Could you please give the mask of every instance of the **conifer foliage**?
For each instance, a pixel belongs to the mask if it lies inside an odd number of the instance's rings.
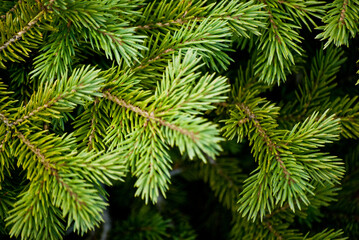
[[[119,188],[123,205],[131,208],[131,213],[114,223],[112,239],[196,239],[197,233],[190,215],[181,211],[179,206],[192,205],[185,195],[186,189],[180,182],[206,182],[216,199],[207,202],[219,202],[229,214],[228,229],[221,237],[235,239],[342,239],[348,236],[359,236],[358,220],[345,217],[341,226],[331,223],[320,225],[325,211],[358,212],[358,203],[345,204],[359,189],[353,186],[357,175],[359,150],[347,145],[359,137],[359,110],[358,91],[354,86],[358,78],[352,75],[354,67],[342,78],[337,77],[344,64],[354,65],[358,58],[359,0],[308,1],[300,0],[226,0],[210,1],[198,0],[158,1],[136,0],[0,0],[0,213],[1,217],[0,230],[3,235],[23,239],[61,239],[72,231],[82,236],[102,225],[104,212],[108,206],[108,189]],[[317,49],[308,46],[307,41],[313,42]],[[314,37],[308,41],[303,35]]]

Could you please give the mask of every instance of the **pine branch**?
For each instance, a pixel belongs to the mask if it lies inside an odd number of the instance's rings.
[[[250,108],[243,103],[237,105],[238,108],[245,113],[245,114],[250,121],[253,122],[253,126],[254,126],[257,132],[263,139],[269,150],[270,154],[274,155],[275,159],[279,164],[289,183],[294,182],[294,181],[291,177],[279,153],[281,147],[272,141],[271,137],[268,134],[264,129],[254,113],[252,112]],[[256,141],[254,140],[250,139],[252,140],[250,141]],[[264,167],[265,165],[267,163],[264,163]],[[243,119],[239,120],[242,121]]]
[[[298,208],[301,209],[301,204],[309,205],[309,201],[306,194],[312,194],[313,185],[308,181],[311,177],[319,182],[323,180],[333,183],[338,181],[343,175],[343,169],[340,165],[339,159],[318,152],[316,148],[320,147],[337,139],[339,133],[338,122],[333,116],[326,119],[324,114],[317,120],[317,114],[313,114],[312,117],[304,122],[301,129],[296,125],[291,131],[287,131],[276,129],[278,125],[274,119],[278,113],[274,106],[263,99],[256,97],[256,93],[241,92],[241,87],[238,92],[243,94],[237,95],[235,100],[239,101],[236,106],[230,113],[230,118],[226,121],[226,126],[222,128],[225,136],[231,139],[237,135],[239,141],[246,135],[249,139],[249,143],[252,147],[253,154],[259,165],[254,174],[248,178],[244,185],[244,189],[241,194],[239,211],[245,216],[252,219],[256,219],[257,213],[263,220],[266,210],[270,212],[279,202],[281,207],[287,200],[292,211],[295,211],[294,200]],[[298,134],[298,144],[294,138],[286,137],[293,134]],[[317,159],[322,164],[313,164],[313,159]],[[271,198],[266,200],[264,196],[271,196]],[[256,205],[251,201],[256,198]],[[315,170],[311,168],[315,165]],[[273,185],[269,183],[278,183]]]
[[[236,216],[233,220],[233,227],[231,231],[231,235],[230,235],[232,239],[274,239],[301,239],[302,235],[298,230],[290,228],[290,224],[291,220],[287,218],[285,219],[271,219],[261,223],[257,221],[253,223],[252,222],[248,222],[244,219]]]
[[[323,50],[319,50],[313,60],[309,71],[304,72],[305,76],[303,81],[299,84],[298,89],[295,93],[296,99],[282,108],[282,114],[285,115],[280,117],[281,123],[284,123],[283,119],[288,122],[292,119],[299,121],[303,120],[307,115],[319,110],[317,106],[323,106],[327,101],[327,97],[330,93],[330,91],[336,87],[336,83],[334,81],[341,66],[346,60],[343,56],[343,52],[337,49],[329,48],[324,52]],[[285,112],[290,112],[290,114],[286,116]]]
[[[334,119],[333,115],[326,118],[327,111],[321,116],[317,118],[318,113],[314,113],[311,117],[307,118],[303,123],[295,125],[289,134],[283,137],[290,143],[288,145],[298,161],[301,161],[306,170],[312,178],[319,182],[326,181],[331,184],[335,183],[339,184],[339,180],[343,177],[345,171],[341,161],[338,158],[330,156],[324,153],[320,153],[316,148],[322,147],[327,143],[331,143],[337,139],[339,134],[339,119]]]
[[[36,48],[42,40],[42,36],[38,30],[37,32],[35,26],[40,26],[45,18],[47,11],[51,9],[51,3],[46,7],[42,8],[41,3],[35,3],[31,1],[19,1],[18,5],[22,7],[14,8],[13,14],[7,15],[13,19],[6,19],[6,21],[0,24],[0,30],[4,35],[0,41],[0,67],[6,68],[5,62],[9,60],[14,62],[25,61],[23,56],[28,57],[31,50],[30,49]],[[26,8],[26,12],[21,12]]]
[[[111,122],[109,114],[103,106],[104,102],[101,98],[96,97],[94,101],[90,104],[85,106],[84,113],[80,114],[74,123],[75,130],[73,135],[77,137],[79,144],[79,149],[86,149],[90,150],[95,149],[96,151],[100,151],[105,150],[107,146],[104,140],[107,135],[107,129]]]
[[[260,34],[257,28],[264,27],[261,21],[265,16],[264,12],[260,11],[261,5],[254,4],[254,1],[250,1],[246,3],[238,1],[225,1],[215,4],[214,3],[204,7],[204,1],[194,2],[187,0],[179,3],[167,3],[163,1],[155,8],[155,3],[150,4],[143,13],[145,17],[142,21],[140,20],[141,25],[136,26],[137,29],[152,33],[156,28],[160,28],[166,31],[176,29],[180,26],[188,23],[192,21],[200,22],[206,20],[208,16],[212,19],[225,21],[237,36],[245,37],[249,37],[248,32],[258,35]]]
[[[61,239],[69,229],[82,235],[100,225],[104,220],[102,214],[107,205],[105,185],[111,186],[117,181],[124,181],[127,173],[135,177],[126,179],[121,196],[129,195],[128,184],[135,186],[134,195],[143,199],[146,204],[159,202],[156,208],[167,216],[143,209],[129,213],[129,219],[119,222],[112,218],[115,231],[111,233],[114,238],[196,238],[187,218],[173,208],[192,200],[192,194],[185,196],[186,188],[180,183],[204,180],[213,192],[207,206],[216,208],[205,221],[214,219],[216,229],[223,226],[223,238],[230,226],[219,223],[233,218],[230,236],[235,239],[319,239],[342,238],[341,230],[320,230],[306,235],[294,228],[305,229],[324,219],[323,210],[332,216],[328,207],[336,198],[355,200],[358,190],[355,184],[358,153],[353,152],[344,165],[341,159],[324,151],[341,137],[359,138],[359,102],[354,90],[344,88],[346,77],[336,86],[335,77],[345,60],[343,51],[333,48],[318,52],[309,68],[303,56],[302,39],[312,33],[299,30],[306,25],[310,32],[318,17],[323,21],[318,38],[337,45],[347,44],[358,33],[359,0],[336,0],[332,2],[292,0],[222,0],[209,3],[204,1],[90,0],[21,0],[8,2],[0,6],[0,59],[1,75],[6,85],[0,82],[0,201],[0,232],[21,239]],[[342,200],[334,208],[347,212],[355,210],[356,202]],[[352,143],[349,139],[339,143],[332,150],[340,155]],[[141,200],[129,203],[130,198],[122,198],[121,207],[136,209]],[[242,62],[249,54],[249,61],[243,70],[230,65],[231,61]],[[351,173],[342,192],[337,192],[346,169]],[[183,159],[199,161],[188,165],[190,170],[181,166]],[[231,210],[220,215],[218,203]],[[343,229],[353,226],[351,215]],[[291,81],[279,88],[272,84],[283,84],[287,77]],[[171,182],[182,178],[179,183],[170,189]],[[314,42],[306,40],[304,46],[315,46]],[[298,84],[297,92],[292,91],[293,84]],[[238,140],[223,142],[223,137]],[[217,76],[213,71],[230,77]],[[272,101],[283,99],[278,105]],[[214,160],[222,152],[224,157]]]
[[[120,106],[130,110],[146,119],[155,121],[156,122],[163,126],[167,127],[182,134],[187,136],[193,140],[194,142],[196,139],[196,133],[186,130],[188,129],[181,128],[181,127],[166,121],[154,115],[154,112],[150,112],[143,110],[140,108],[132,105],[128,103],[123,100],[118,98],[107,91],[104,92],[104,97],[114,102]]]
[[[14,126],[25,123],[31,119],[35,118],[41,121],[50,122],[51,118],[57,118],[61,117],[60,112],[68,111],[74,108],[78,104],[84,105],[86,101],[91,101],[93,96],[100,96],[99,90],[104,79],[98,77],[99,71],[89,67],[83,67],[80,69],[75,69],[69,78],[67,78],[67,74],[61,79],[52,84],[47,83],[40,86],[38,91],[31,97],[27,105],[18,112],[15,116],[16,120],[12,122]]]
[[[142,144],[136,144],[135,151],[132,153],[136,163],[132,163],[133,168],[135,169],[134,173],[138,178],[134,186],[138,188],[134,196],[141,196],[145,201],[147,205],[149,198],[154,203],[156,203],[160,192],[165,198],[166,194],[164,193],[168,190],[170,181],[171,160],[167,152],[167,146],[161,142],[161,136],[155,134],[150,131],[146,131],[146,128],[152,128],[150,122],[147,127],[139,131],[132,134],[130,139],[135,141],[130,142],[138,142]]]
[[[31,185],[19,196],[19,200],[14,203],[14,208],[10,210],[9,215],[6,219],[7,226],[11,226],[10,232],[10,236],[20,237],[23,239],[35,239],[41,236],[48,239],[61,239],[64,232],[64,228],[60,210],[53,206],[46,194],[47,191],[45,182],[37,182]],[[38,206],[43,206],[43,210],[39,213],[38,210]]]
[[[0,47],[0,52],[5,50],[7,48],[13,43],[21,39],[23,35],[27,33],[41,18],[44,13],[44,11],[40,11],[24,28],[23,26],[23,29],[17,33],[7,41],[3,43],[2,44]]]
[[[290,0],[282,0],[277,2],[290,14],[292,19],[300,26],[302,21],[307,27],[310,30],[309,22],[316,27],[317,26],[315,22],[310,16],[320,19],[322,18],[325,12],[323,8],[324,1],[310,1]]]
[[[51,204],[56,207],[63,210],[62,216],[67,217],[69,226],[74,220],[74,230],[83,233],[97,225],[102,219],[100,214],[106,205],[93,185],[83,179],[88,179],[92,181],[102,181],[108,183],[110,179],[120,179],[124,175],[125,165],[119,165],[113,155],[106,155],[99,157],[90,153],[83,153],[77,154],[74,148],[75,140],[72,136],[55,137],[53,134],[47,135],[46,139],[42,138],[42,131],[38,134],[32,134],[31,139],[27,138],[21,132],[17,132],[17,136],[23,143],[17,148],[18,164],[23,166],[27,171],[27,177],[32,183],[41,182],[47,184],[46,189],[47,199],[51,200]],[[33,158],[27,159],[23,158],[29,155],[29,150],[33,154]],[[35,157],[41,165],[36,164]],[[102,167],[97,166],[102,165]]]
[[[327,40],[323,48],[327,48],[332,42],[337,46],[344,45],[349,46],[349,39],[350,37],[354,38],[359,30],[359,28],[356,19],[359,19],[359,1],[355,0],[351,1],[345,0],[336,0],[331,3],[326,4],[328,9],[326,15],[322,19],[323,25],[317,28],[323,32],[317,35],[316,38],[322,40]]]
[[[259,79],[269,84],[273,84],[275,81],[279,85],[281,81],[286,81],[286,74],[291,72],[292,66],[296,63],[294,62],[295,54],[302,55],[304,50],[297,44],[301,43],[301,38],[298,32],[298,30],[301,26],[297,24],[291,19],[287,17],[287,11],[291,11],[291,9],[279,7],[277,1],[267,0],[263,0],[264,8],[268,14],[267,29],[262,30],[258,46],[259,54],[256,63],[256,69],[255,73],[259,75]],[[307,14],[306,17],[310,18]]]
[[[46,45],[39,51],[43,52],[34,59],[34,70],[30,72],[32,78],[38,77],[43,82],[51,82],[57,79],[61,79],[71,67],[72,59],[75,55],[75,49],[73,45],[76,40],[73,36],[74,36],[74,30],[70,27],[66,25],[59,27],[58,31],[52,33],[46,40]]]
[[[127,171],[128,160],[126,156],[128,152],[131,152],[131,146],[126,144],[119,147],[114,151],[110,152],[105,152],[101,151],[97,153],[94,151],[82,151],[73,158],[69,159],[64,158],[63,161],[59,161],[58,164],[61,165],[62,172],[66,172],[68,173],[75,172],[83,178],[95,185],[99,182],[110,186],[112,185],[112,181],[122,181]]]
[[[208,18],[198,24],[196,21],[190,21],[178,30],[173,32],[169,32],[164,36],[161,34],[154,35],[147,43],[148,47],[148,53],[133,70],[136,72],[146,68],[147,72],[153,70],[147,66],[155,66],[168,61],[168,57],[182,49],[184,50],[191,49],[196,52],[201,56],[203,61],[214,70],[219,71],[218,65],[225,70],[231,59],[224,51],[229,51],[229,44],[230,40],[228,39],[231,35],[229,29],[226,25],[226,22],[218,20],[214,20]]]
[[[304,239],[313,240],[319,240],[323,239],[327,240],[334,239],[348,239],[345,237],[343,237],[344,234],[342,230],[338,230],[336,231],[332,229],[328,230],[329,229],[326,229],[319,233],[318,233],[311,237],[307,237],[309,236],[309,232],[304,238]]]

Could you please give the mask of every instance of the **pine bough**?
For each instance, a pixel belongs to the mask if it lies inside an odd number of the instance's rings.
[[[135,177],[136,196],[155,204],[160,196],[165,196],[171,180],[172,161],[169,153],[174,147],[187,158],[199,161],[193,168],[209,183],[220,202],[233,211],[232,237],[238,239],[248,237],[289,238],[301,235],[285,223],[310,206],[317,208],[331,201],[345,172],[343,162],[338,158],[322,150],[325,145],[339,140],[340,136],[347,138],[359,138],[357,96],[329,100],[330,91],[335,87],[335,76],[344,60],[341,51],[331,45],[348,45],[358,32],[359,1],[334,1],[328,4],[320,1],[289,0],[285,1],[220,1],[210,4],[203,1],[177,1],[107,0],[103,1],[81,0],[27,0],[23,1],[2,1],[0,8],[0,66],[3,80],[0,84],[0,211],[3,221],[3,232],[22,239],[61,239],[68,228],[82,235],[100,224],[106,204],[104,186],[123,179],[128,174]],[[243,175],[232,162],[214,161],[221,151],[220,143],[226,139],[247,140],[258,167],[248,176]],[[289,74],[299,71],[304,75],[294,100],[277,105],[262,97],[261,93],[284,82]],[[325,40],[326,51],[319,50],[309,70],[296,68],[305,53],[300,43],[304,40],[299,34],[302,27],[319,29],[318,39]],[[237,43],[250,49],[252,57],[245,70],[239,70],[237,77],[223,77],[232,60],[230,53]],[[324,230],[309,239],[330,239],[340,237],[343,231]],[[207,118],[210,112],[219,115],[210,122]],[[315,26],[319,17],[322,21],[320,27]]]

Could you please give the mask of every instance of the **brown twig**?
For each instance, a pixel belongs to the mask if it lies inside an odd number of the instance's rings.
[[[349,0],[344,0],[343,3],[342,10],[341,10],[339,22],[342,24],[345,24],[344,19],[345,21],[345,14],[347,9],[348,1]]]
[[[294,181],[291,177],[280,155],[276,149],[280,149],[280,146],[276,145],[277,144],[273,142],[270,137],[265,130],[264,130],[259,121],[255,115],[250,109],[250,108],[243,103],[239,103],[241,104],[237,104],[237,105],[241,110],[245,112],[245,113],[251,121],[253,121],[256,130],[264,140],[269,149],[272,154],[274,154],[276,161],[278,162],[284,173],[289,182],[289,184]]]
[[[41,150],[31,143],[21,132],[17,132],[17,135],[20,140],[40,159],[40,161],[45,168],[45,169],[51,173],[51,175],[55,176],[56,180],[63,186],[70,195],[70,196],[74,198],[76,202],[77,202],[81,205],[86,205],[85,201],[80,200],[77,194],[71,188],[62,178],[59,174],[57,169],[55,165],[49,161],[46,157],[41,151]]]
[[[265,7],[266,11],[267,10],[269,18],[271,25],[274,30],[275,37],[279,44],[280,43],[281,45],[281,41],[280,38],[278,34],[278,27],[274,20],[274,18],[270,9],[271,8]],[[266,0],[262,0],[262,2],[268,6],[266,2]]]
[[[284,238],[275,230],[270,222],[267,221],[262,224],[267,227],[271,233],[272,233],[276,236],[278,240],[282,240]]]
[[[106,91],[103,94],[104,97],[114,102],[120,106],[125,107],[125,108],[130,110],[147,119],[152,120],[159,123],[160,125],[165,126],[180,133],[189,137],[194,141],[198,140],[197,133],[189,131],[178,126],[174,124],[168,122],[160,118],[155,116],[153,111],[150,113],[141,109],[140,108],[130,104],[119,98],[113,95],[110,92]]]
[[[93,115],[91,120],[91,124],[90,126],[91,132],[89,138],[88,144],[86,145],[88,145],[88,149],[91,150],[92,150],[92,142],[94,138],[95,130],[95,124],[96,116],[95,114],[96,110],[96,106],[99,101],[99,100],[96,96],[95,102],[94,100]]]
[[[0,47],[0,52],[7,48],[9,45],[15,42],[16,42],[21,39],[24,34],[28,31],[39,21],[41,17],[44,13],[45,11],[43,10],[39,12],[37,16],[30,21],[21,31],[17,33],[1,46]]]

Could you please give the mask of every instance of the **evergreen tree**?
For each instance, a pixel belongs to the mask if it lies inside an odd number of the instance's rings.
[[[308,1],[300,0],[221,0],[215,1],[193,0],[170,1],[124,0],[0,0],[0,230],[3,238],[12,237],[20,239],[60,239],[71,234],[99,234],[110,239],[193,239],[210,237],[217,239],[339,239],[359,237],[358,169],[359,107],[356,68],[358,58],[359,0]],[[112,230],[107,229],[111,221]]]

